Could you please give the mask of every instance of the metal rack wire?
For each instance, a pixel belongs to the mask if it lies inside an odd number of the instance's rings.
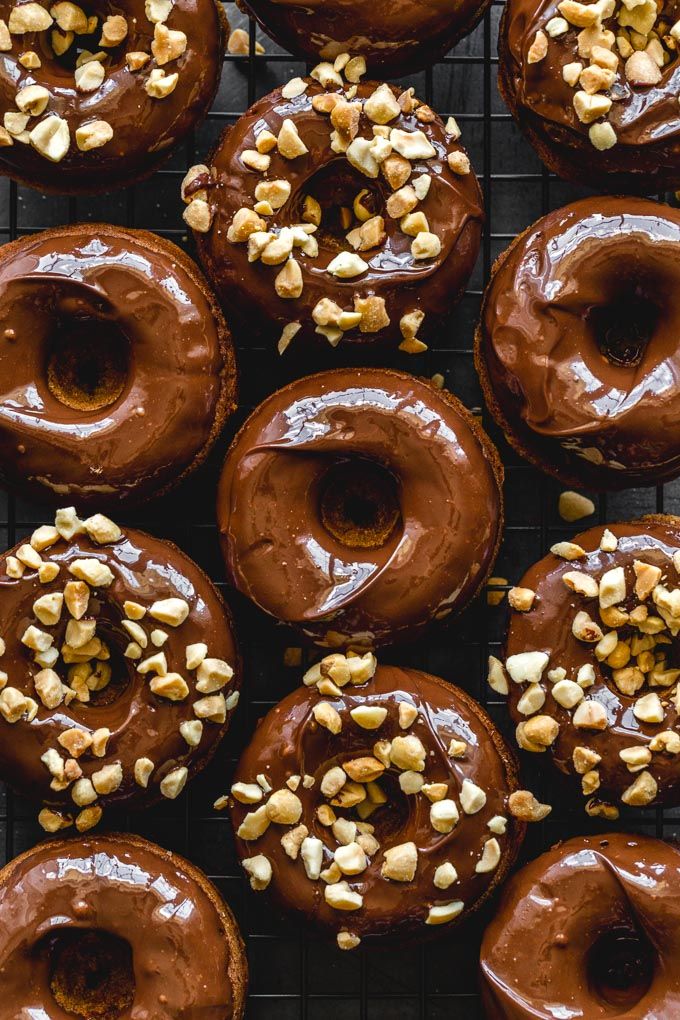
[[[471,1020],[482,1017],[476,986],[476,960],[487,911],[454,935],[428,945],[340,954],[291,921],[278,917],[266,898],[249,893],[237,867],[228,820],[211,809],[214,798],[228,789],[232,767],[257,718],[299,681],[299,670],[284,666],[283,652],[297,640],[226,591],[236,614],[246,668],[244,696],[231,730],[212,765],[179,799],[139,815],[115,818],[115,827],[137,831],[191,858],[213,878],[237,913],[248,946],[251,968],[248,1020],[417,1020]],[[514,582],[557,536],[573,532],[557,515],[558,486],[515,457],[485,417],[472,362],[472,338],[481,295],[494,258],[520,230],[544,213],[584,193],[549,176],[519,134],[496,92],[496,37],[502,4],[495,2],[475,32],[440,63],[406,81],[443,116],[455,114],[483,188],[487,218],[479,263],[463,300],[435,346],[421,357],[386,354],[386,363],[425,375],[442,372],[448,385],[470,408],[478,408],[506,463],[506,532],[495,573]],[[50,199],[6,181],[0,183],[0,238],[7,240],[67,221],[99,219],[151,229],[191,249],[180,217],[179,184],[185,168],[204,156],[224,126],[234,121],[254,99],[301,71],[304,66],[276,48],[227,0],[229,21],[249,29],[250,53],[248,57],[227,56],[218,99],[205,124],[150,182],[104,198]],[[281,366],[273,352],[254,348],[240,344],[241,408],[209,463],[177,493],[128,521],[177,542],[222,584],[213,508],[216,473],[228,440],[247,412],[278,384]],[[508,730],[505,706],[492,698],[484,682],[487,655],[500,647],[506,610],[478,601],[458,623],[434,632],[416,645],[389,651],[382,659],[422,667],[462,686],[484,703],[502,730]],[[561,837],[597,830],[584,814],[581,803],[561,788],[546,762],[531,760],[523,764],[525,781],[556,806],[551,816],[529,833],[523,856],[532,857]],[[634,490],[597,500],[600,522],[680,507],[680,482],[656,489]],[[33,807],[0,790],[0,856],[7,860],[41,839]],[[0,539],[9,547],[47,518],[44,509],[0,493]],[[676,836],[679,812],[647,809],[627,816],[618,826],[667,837]],[[255,55],[256,37],[265,45],[265,55]]]

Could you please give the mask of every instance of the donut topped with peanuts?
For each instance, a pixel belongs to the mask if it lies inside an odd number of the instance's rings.
[[[206,764],[225,730],[239,696],[238,660],[230,618],[216,590],[199,568],[173,545],[131,529],[124,531],[100,513],[81,521],[73,507],[57,511],[54,525],[43,526],[0,558],[0,586],[4,607],[0,668],[0,776],[21,793],[44,803],[40,823],[51,832],[75,823],[81,832],[100,821],[104,804],[123,803],[129,807],[163,797],[175,799],[190,775]]]

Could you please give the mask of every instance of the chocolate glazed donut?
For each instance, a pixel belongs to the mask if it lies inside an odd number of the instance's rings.
[[[497,261],[485,296],[475,346],[475,361],[489,409],[517,452],[561,481],[602,490],[657,483],[676,477],[680,472],[680,307],[675,300],[680,252],[680,212],[644,199],[606,197],[579,201],[548,214],[523,233]]]
[[[121,0],[113,10],[109,4],[96,0],[82,7],[72,3],[0,2],[0,93],[5,127],[0,129],[0,169],[10,177],[45,191],[80,194],[101,192],[132,183],[150,175],[208,112],[219,85],[228,26],[221,3],[211,0]]]
[[[201,259],[223,303],[249,338],[256,337],[283,353],[292,341],[295,349],[336,347],[339,342],[368,344],[402,339],[401,350],[418,354],[440,320],[460,298],[474,266],[479,248],[483,215],[481,191],[466,154],[457,141],[461,132],[452,117],[446,125],[408,90],[360,81],[351,60],[344,69],[347,81],[329,64],[318,65],[307,79],[297,78],[256,102],[222,138],[208,163],[190,169],[182,187],[186,221],[194,230]]]
[[[241,1020],[244,1014],[248,973],[244,946],[233,914],[211,882],[193,864],[136,835],[112,834],[46,842],[19,856],[0,872],[0,971],[4,1015],[15,1020],[89,1018],[112,1020],[119,1018]]]
[[[476,910],[502,882],[513,864],[526,827],[511,815],[510,803],[518,785],[516,763],[496,728],[476,700],[428,673],[389,666],[377,667],[371,652],[359,657],[329,656],[306,673],[303,686],[288,696],[261,721],[236,770],[230,805],[240,858],[255,891],[270,887],[279,903],[336,936],[340,948],[353,949],[364,937],[403,938],[450,932],[450,924]]]
[[[643,836],[613,833],[602,836],[574,838],[558,845],[523,868],[505,887],[499,908],[485,934],[480,956],[482,992],[487,1020],[553,1020],[557,1017],[620,1020],[645,1018],[667,1020],[680,1014],[680,998],[678,917],[680,913],[680,855],[675,848],[659,840]]]
[[[532,753],[550,752],[557,767],[582,788],[588,814],[616,818],[620,802],[633,806],[680,803],[680,735],[676,732],[680,710],[676,643],[680,629],[680,518],[657,514],[635,522],[595,527],[567,542],[558,542],[547,557],[532,566],[519,583],[529,596],[524,611],[513,611],[507,636],[505,669],[498,660],[491,660],[490,682],[496,691],[508,693],[519,746]]]
[[[236,403],[235,357],[228,328],[197,266],[174,245],[153,234],[101,224],[83,224],[58,228],[4,245],[0,254],[0,469],[7,484],[44,500],[76,499],[80,504],[96,503],[98,507],[138,502],[167,493],[203,461]]]
[[[499,35],[499,88],[514,118],[547,167],[564,178],[604,190],[647,194],[680,186],[680,120],[676,101],[680,85],[680,66],[677,59],[676,5],[645,0],[632,6],[620,0],[586,4],[548,0],[509,0],[504,12]]]
[[[494,448],[469,413],[452,395],[410,375],[384,369],[326,371],[294,382],[265,400],[246,422],[228,452],[219,483],[217,512],[223,555],[232,584],[267,613],[298,628],[316,643],[333,647],[347,644],[373,646],[414,637],[431,621],[463,609],[484,584],[494,562],[502,528],[502,468]]]
[[[104,807],[113,804],[136,808],[162,798],[175,799],[190,777],[207,765],[227,727],[239,697],[240,665],[229,613],[207,576],[175,546],[132,529],[122,529],[101,514],[80,521],[72,507],[57,512],[55,524],[38,528],[28,540],[0,557],[0,587],[4,620],[0,653],[0,776],[23,795],[50,805],[39,816],[43,827],[52,832],[74,823],[81,832],[98,823]]]
[[[417,72],[433,64],[462,37],[472,31],[488,7],[487,0],[398,0],[382,0],[368,5],[362,0],[246,0],[239,0],[239,6],[258,20],[263,29],[283,47],[312,61],[321,59],[333,61],[346,51],[365,57],[371,73],[378,70],[389,77]]]

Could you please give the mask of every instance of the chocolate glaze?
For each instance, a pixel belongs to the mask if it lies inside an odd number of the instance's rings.
[[[312,61],[320,59],[333,60],[344,51],[363,56],[367,59],[370,74],[377,70],[390,75],[402,75],[421,70],[435,62],[461,38],[472,30],[482,16],[488,5],[486,1],[466,0],[459,4],[450,0],[383,0],[369,5],[358,0],[240,0],[238,5],[258,19],[263,29],[283,47]]]
[[[647,683],[631,697],[621,693],[613,681],[610,666],[598,661],[593,652],[594,646],[579,640],[572,634],[572,623],[577,612],[584,609],[607,633],[611,628],[600,622],[597,598],[586,598],[569,590],[562,579],[565,573],[576,570],[600,579],[605,571],[621,566],[625,571],[627,590],[631,593],[636,579],[632,566],[635,559],[660,567],[664,573],[662,582],[671,590],[680,586],[680,576],[673,563],[673,553],[680,548],[680,519],[668,516],[656,516],[629,523],[612,524],[607,527],[619,540],[615,552],[605,552],[598,548],[605,528],[598,526],[574,537],[572,541],[586,550],[587,556],[569,562],[551,553],[528,569],[520,584],[537,592],[534,607],[527,613],[513,612],[506,641],[506,656],[527,651],[545,651],[550,657],[540,683],[546,694],[546,703],[540,711],[553,717],[561,727],[551,750],[554,764],[580,786],[581,776],[576,774],[572,757],[575,746],[587,746],[602,757],[596,766],[601,784],[596,794],[598,799],[619,798],[637,777],[618,756],[622,749],[634,746],[646,747],[657,733],[676,728],[679,716],[675,703],[676,683],[669,687],[650,687]],[[570,723],[573,712],[561,707],[549,694],[553,685],[548,676],[549,671],[558,667],[565,668],[568,679],[575,680],[580,665],[591,664],[595,673],[595,684],[585,689],[585,697],[606,706],[608,727],[600,732],[575,727]],[[655,803],[680,804],[680,760],[677,755],[654,751],[647,769],[659,785]],[[656,724],[642,723],[632,712],[635,700],[651,691],[659,694],[664,712],[663,722]],[[518,712],[517,703],[526,686],[510,682],[509,708],[517,724],[528,717]],[[622,638],[636,631],[631,627],[622,629]],[[651,616],[656,608],[651,597],[647,600]],[[669,655],[671,665],[676,664],[672,646]]]
[[[207,234],[195,234],[201,259],[224,305],[249,336],[275,346],[285,325],[296,320],[303,326],[292,341],[296,349],[309,344],[327,349],[328,341],[317,333],[311,313],[320,298],[330,298],[344,309],[352,310],[354,297],[379,296],[385,300],[390,326],[364,334],[356,327],[345,332],[341,343],[371,343],[400,340],[399,323],[402,316],[418,308],[426,314],[417,338],[425,338],[460,297],[472,271],[479,248],[483,215],[481,192],[474,173],[455,175],[446,162],[447,152],[464,151],[446,132],[440,118],[424,124],[413,114],[400,114],[388,126],[408,131],[422,130],[438,153],[434,158],[412,162],[413,178],[425,173],[433,177],[429,193],[416,207],[426,215],[430,231],[438,236],[442,247],[438,257],[415,262],[410,251],[413,238],[400,231],[399,221],[388,217],[384,206],[392,191],[382,174],[374,181],[351,167],[345,155],[332,151],[330,116],[313,110],[312,99],[326,92],[318,82],[308,78],[307,92],[293,99],[283,99],[279,88],[256,102],[222,138],[209,161],[215,180],[207,182],[209,203],[216,210],[211,229]],[[256,137],[265,127],[277,136],[284,119],[292,118],[309,153],[290,161],[274,150],[266,179],[289,181],[292,193],[283,207],[266,220],[268,229],[300,224],[304,197],[309,193],[327,206],[348,205],[363,188],[374,196],[376,211],[384,216],[387,239],[381,247],[360,253],[370,268],[357,278],[340,280],[324,271],[339,250],[352,250],[342,231],[337,238],[318,230],[319,255],[314,259],[295,248],[295,257],[301,268],[303,284],[302,297],[293,300],[278,297],[273,284],[281,267],[248,261],[248,245],[228,242],[227,232],[238,209],[254,207],[256,186],[263,176],[246,168],[239,157],[244,150],[255,148]],[[376,82],[359,83],[355,101],[365,100],[376,90]],[[358,136],[372,138],[373,125],[362,111]]]
[[[516,449],[538,466],[568,483],[580,482],[598,490],[661,482],[680,474],[680,357],[677,340],[680,315],[673,298],[676,266],[680,257],[680,215],[677,210],[644,199],[603,197],[575,202],[536,221],[498,260],[485,296],[476,347],[476,360],[490,409]],[[602,341],[607,329],[598,327],[597,315],[613,319],[613,333],[620,332],[630,341],[622,362]]]
[[[51,1020],[68,1020],[74,1015],[59,1006],[50,992],[50,955],[47,941],[61,935],[94,930],[118,936],[129,944],[132,950],[135,984],[134,1003],[124,1015],[132,1020],[209,1020],[236,1020],[243,1016],[247,969],[244,949],[234,917],[212,884],[192,864],[139,837],[115,834],[44,843],[19,857],[0,872],[0,976],[5,1016],[23,1020],[39,1017]]]
[[[482,991],[488,1020],[570,1020],[671,1018],[680,1012],[680,983],[677,964],[680,948],[677,919],[680,911],[680,856],[675,848],[662,841],[643,836],[614,833],[599,837],[576,837],[558,845],[523,868],[506,886],[497,912],[486,932],[480,954]],[[630,981],[604,995],[600,983],[607,984],[607,968],[597,966],[598,948],[612,934],[628,941]],[[651,961],[651,983],[647,989],[647,967],[636,965],[637,954]]]
[[[69,614],[64,606],[59,624],[47,628],[34,616],[33,603],[40,595],[63,591],[66,582],[73,579],[67,565],[80,558],[95,558],[107,564],[115,575],[111,586],[92,590],[86,617],[96,617],[98,630],[112,649],[113,678],[110,687],[118,695],[82,703],[76,699],[49,710],[40,703],[36,717],[30,723],[25,716],[11,725],[0,717],[0,775],[23,796],[75,813],[70,788],[57,792],[50,787],[51,776],[41,757],[50,747],[69,757],[58,742],[59,735],[75,725],[89,733],[106,726],[111,732],[104,758],[87,752],[77,760],[86,778],[110,763],[121,762],[124,777],[120,789],[99,799],[100,807],[116,803],[136,808],[160,797],[160,782],[174,769],[186,766],[193,775],[208,762],[229,725],[230,711],[223,724],[205,721],[199,746],[191,748],[179,732],[180,723],[194,719],[193,703],[203,696],[194,690],[194,676],[186,667],[186,645],[206,642],[209,657],[225,659],[234,669],[235,676],[223,693],[227,696],[241,687],[239,661],[229,613],[207,576],[176,546],[127,527],[120,541],[103,546],[94,543],[85,535],[78,535],[67,544],[63,540],[41,553],[43,560],[57,564],[61,570],[53,582],[41,583],[35,571],[28,568],[20,580],[7,576],[7,553],[0,558],[0,589],[5,623],[2,636],[6,645],[0,666],[8,675],[8,685],[39,701],[32,679],[41,667],[33,661],[33,654],[20,640],[30,623],[53,635],[55,647],[62,645]],[[148,684],[152,674],[142,675],[135,670],[139,662],[122,656],[132,636],[122,627],[124,601],[130,600],[146,607],[165,598],[182,598],[191,606],[187,619],[177,628],[146,617],[139,622],[148,634],[156,626],[170,635],[163,646],[169,672],[180,673],[191,687],[187,699],[174,702],[153,694]],[[146,789],[136,783],[133,772],[136,760],[147,756],[156,766]],[[159,650],[149,641],[144,658]],[[62,660],[54,667],[66,683]]]
[[[626,77],[620,60],[615,100],[607,117],[617,136],[617,145],[600,152],[589,142],[588,125],[580,123],[573,106],[574,90],[562,78],[562,66],[580,60],[585,66],[589,61],[578,56],[577,29],[570,26],[568,33],[549,41],[547,57],[529,65],[527,54],[538,30],[544,30],[547,22],[559,14],[555,0],[510,0],[505,7],[499,35],[499,86],[512,114],[543,161],[560,176],[611,192],[622,190],[648,194],[658,190],[675,189],[680,183],[680,114],[676,97],[680,88],[680,64],[673,58],[662,70],[661,82],[654,86],[633,86]],[[671,25],[677,18],[676,3],[662,4]],[[604,27],[617,33],[618,24],[615,17],[602,21]]]
[[[165,27],[186,33],[188,47],[180,57],[161,66],[167,74],[179,73],[178,85],[166,99],[151,98],[143,87],[157,64],[153,56],[140,71],[131,72],[124,57],[133,50],[150,53],[155,31],[145,12],[145,0],[123,0],[113,8],[97,0],[83,7],[88,15],[99,14],[99,27],[95,36],[78,36],[64,57],[56,58],[49,44],[49,31],[12,36],[12,49],[0,55],[0,94],[3,110],[14,110],[16,90],[35,84],[45,87],[51,95],[43,117],[56,113],[68,122],[71,138],[69,152],[57,166],[28,145],[17,141],[10,147],[0,147],[0,166],[5,174],[43,190],[64,193],[95,193],[130,184],[150,175],[208,112],[219,85],[228,26],[221,5],[213,0],[175,0]],[[75,88],[74,53],[80,50],[100,51],[101,22],[110,13],[124,15],[128,24],[128,36],[120,46],[106,49],[106,76],[102,85],[93,92],[82,93]],[[113,128],[113,138],[102,147],[81,153],[76,143],[75,132],[78,127],[102,119]],[[38,52],[43,66],[28,71],[17,60],[27,49]],[[7,21],[15,2],[0,1],[0,17]],[[32,130],[40,118],[32,118],[27,129]]]
[[[502,524],[501,468],[491,443],[456,399],[415,377],[387,370],[361,369],[324,372],[295,382],[266,399],[249,418],[229,450],[220,479],[217,512],[223,553],[231,583],[268,613],[300,628],[306,635],[321,644],[363,643],[376,645],[413,636],[427,624],[465,606],[484,583],[494,561]],[[328,469],[339,463],[365,463],[366,458],[388,469],[396,480],[402,520],[380,548],[354,550],[339,542],[322,524],[318,491]]]
[[[468,916],[500,884],[512,865],[526,828],[509,814],[506,801],[517,786],[517,769],[511,753],[484,710],[464,692],[424,672],[379,665],[374,677],[363,685],[343,687],[341,696],[321,697],[314,686],[297,688],[261,720],[236,769],[235,781],[254,783],[258,774],[263,774],[274,791],[284,788],[288,777],[307,774],[316,780],[309,790],[301,783],[295,792],[302,802],[301,822],[324,844],[323,869],[328,867],[338,843],[331,830],[320,823],[315,810],[327,801],[318,787],[327,769],[372,752],[375,742],[409,734],[418,737],[426,749],[425,782],[448,784],[447,796],[459,803],[459,791],[465,778],[482,788],[487,796],[485,805],[475,814],[460,813],[460,820],[449,834],[437,833],[430,824],[430,802],[422,792],[408,796],[399,789],[397,768],[391,767],[379,781],[390,801],[369,818],[380,846],[361,875],[342,877],[365,898],[361,908],[350,912],[339,911],[325,903],[323,880],[308,880],[301,857],[291,860],[279,841],[290,827],[272,823],[261,838],[248,842],[237,837],[237,851],[242,859],[263,853],[274,869],[270,887],[279,903],[332,933],[345,929],[359,936],[406,937],[450,932],[450,923],[438,927],[425,924],[429,908],[460,899],[466,906],[460,917]],[[419,850],[415,879],[410,882],[389,881],[381,876],[385,850],[411,840]],[[497,814],[507,818],[507,832],[496,836],[502,850],[497,869],[483,874],[474,872],[485,843],[493,834],[487,823]],[[377,730],[362,729],[349,714],[354,708],[369,705],[387,708],[386,719]],[[335,736],[316,722],[312,709],[324,701],[340,714],[343,730]],[[437,889],[432,882],[436,867],[448,861],[457,869],[459,879],[446,889]],[[398,706],[401,701],[418,709],[418,718],[406,731],[398,725]],[[232,800],[232,820],[236,830],[252,807]],[[465,756],[455,760],[447,754],[452,737],[467,743]],[[356,811],[335,808],[337,816],[356,819]]]
[[[227,328],[195,265],[172,244],[147,233],[98,224],[60,228],[20,240],[4,247],[0,261],[0,463],[5,481],[43,499],[108,505],[144,500],[168,490],[203,460],[235,401],[235,361]],[[52,337],[59,325],[66,328],[89,322],[94,340],[99,326],[119,330],[129,345],[128,364],[122,391],[114,402],[97,410],[82,410],[66,405],[49,390],[47,368]]]

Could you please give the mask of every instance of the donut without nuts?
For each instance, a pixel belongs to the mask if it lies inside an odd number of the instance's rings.
[[[524,834],[524,824],[510,816],[508,801],[518,784],[515,760],[482,707],[462,691],[420,671],[377,665],[373,654],[358,656],[330,655],[306,673],[303,686],[284,699],[260,722],[237,767],[230,802],[238,853],[255,891],[270,887],[280,904],[336,935],[340,948],[353,949],[365,936],[418,936],[450,930],[451,923],[477,909],[502,881],[511,867]]]
[[[42,190],[70,194],[97,193],[128,185],[150,175],[208,112],[219,85],[228,27],[221,3],[210,0],[124,0],[114,10],[97,0],[85,8],[70,2],[0,2],[0,94],[4,119],[0,134],[0,168],[8,176]]]
[[[675,847],[654,838],[612,832],[603,836],[574,838],[558,845],[523,868],[505,887],[500,904],[484,936],[480,954],[482,994],[487,1020],[553,1020],[557,1017],[620,1020],[676,1017],[680,1011],[679,953],[677,919],[680,908],[680,855]]]
[[[151,233],[90,223],[58,228],[4,245],[0,257],[0,467],[6,483],[37,498],[109,506],[133,503],[165,494],[202,463],[236,404],[236,366],[230,334],[215,301],[195,264],[174,245]]]
[[[211,882],[190,862],[136,835],[109,834],[45,842],[16,858],[0,872],[0,969],[5,1015],[20,1018],[47,1017],[51,1019],[112,1020],[123,1017],[155,1018],[211,1016],[215,1020],[241,1020],[244,1014],[248,974],[244,945],[233,914]]]
[[[225,308],[235,315],[244,334],[284,351],[292,343],[296,349],[351,343],[401,342],[401,349],[411,354],[422,351],[435,326],[461,296],[476,261],[481,236],[482,196],[467,156],[457,141],[461,132],[452,117],[445,126],[432,110],[414,99],[412,91],[369,82],[351,84],[330,66],[321,64],[305,79],[297,78],[258,101],[223,136],[208,163],[192,167],[182,185],[186,221],[194,230],[201,259]]]
[[[258,20],[263,29],[282,46],[295,54],[301,54],[310,61],[344,59],[343,54],[351,52],[366,60],[371,73],[379,69],[386,76],[403,75],[424,69],[440,59],[461,38],[471,32],[489,6],[485,0],[466,0],[462,3],[442,0],[424,4],[418,0],[382,0],[369,4],[355,0],[292,0],[240,0],[239,5]]]
[[[240,669],[230,615],[208,577],[175,546],[130,528],[123,531],[100,513],[81,522],[72,507],[57,512],[55,524],[39,527],[29,539],[0,557],[0,582],[4,611],[4,629],[0,646],[0,776],[21,794],[47,804],[39,818],[44,828],[53,832],[74,823],[81,832],[97,824],[107,804],[137,807],[158,799],[178,797],[188,779],[209,761],[226,729],[239,697]]]
[[[678,285],[675,276],[680,250],[680,212],[645,199],[604,197],[579,201],[546,215],[523,233],[497,261],[485,295],[475,347],[476,363],[489,409],[517,452],[564,483],[606,489],[658,483],[680,474],[680,425],[679,348],[680,312],[673,298]]]
[[[680,713],[680,671],[676,666],[675,646],[680,627],[680,518],[657,514],[634,522],[599,526],[553,546],[550,554],[530,568],[519,585],[534,594],[529,610],[512,612],[505,649],[508,680],[499,661],[493,659],[490,680],[495,690],[507,693],[520,747],[535,753],[549,751],[557,767],[581,786],[588,814],[616,818],[619,805],[680,804],[680,735],[675,731]]]
[[[331,370],[296,381],[266,399],[250,416],[229,449],[219,483],[217,513],[223,555],[232,584],[267,613],[300,629],[310,640],[333,647],[350,644],[372,646],[413,637],[432,621],[461,610],[481,590],[494,563],[502,528],[502,467],[494,448],[471,414],[449,393],[410,375],[381,369]]]
[[[680,66],[677,60],[677,43],[680,27],[673,4],[643,0],[632,5],[624,0],[606,0],[602,3],[580,3],[573,0],[510,0],[505,7],[499,33],[499,88],[514,118],[547,167],[563,178],[605,191],[649,194],[657,191],[674,190],[680,185],[680,121],[677,114],[677,97],[680,86]]]

